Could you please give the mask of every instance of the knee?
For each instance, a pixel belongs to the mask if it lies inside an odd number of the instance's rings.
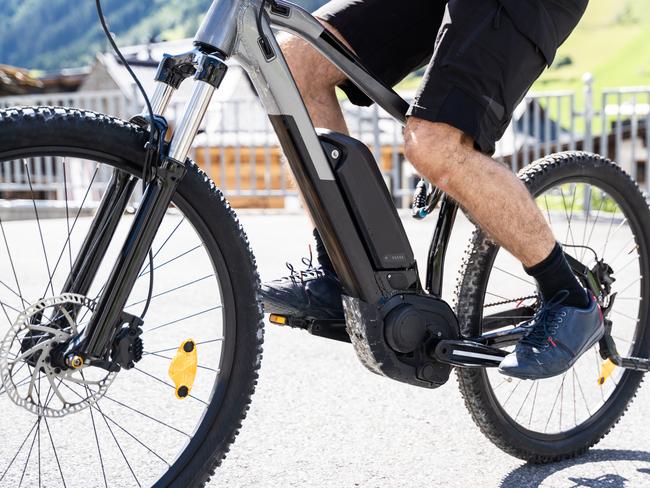
[[[324,91],[334,90],[335,86],[342,82],[345,77],[329,61],[307,42],[297,37],[286,35],[280,41],[280,47],[296,83],[303,97],[317,97]]]
[[[435,123],[413,117],[409,118],[404,131],[405,156],[420,174],[424,176],[437,186],[444,190],[451,182],[456,174],[462,170],[462,163],[466,157],[467,149],[472,147],[468,137],[462,131],[443,123]]]

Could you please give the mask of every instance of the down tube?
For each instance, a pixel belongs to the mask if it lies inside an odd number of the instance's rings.
[[[312,218],[322,237],[326,248],[348,294],[374,304],[381,299],[382,294],[376,282],[373,269],[334,177],[332,169],[319,140],[292,76],[265,17],[263,19],[263,26],[273,54],[268,61],[258,44],[258,33],[255,18],[255,9],[250,6],[241,14],[238,42],[233,55],[247,71],[267,111]]]

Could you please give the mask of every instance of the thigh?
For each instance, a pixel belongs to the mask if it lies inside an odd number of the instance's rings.
[[[511,118],[514,109],[546,67],[549,55],[549,46],[545,45],[543,49],[521,29],[517,26],[500,0],[451,0],[446,10],[435,51],[409,114],[429,121],[446,123],[462,130],[473,138],[478,149],[492,155],[497,140],[501,138]],[[546,22],[546,17],[531,15],[528,21],[532,29],[536,24]],[[553,55],[558,46],[556,42],[551,48]],[[572,20],[575,27],[580,16]]]
[[[446,0],[332,0],[316,11],[314,15],[330,24],[339,31],[368,70],[387,85],[393,86],[413,71],[427,64],[431,58],[434,49],[436,36],[444,14]],[[372,102],[348,80],[340,85],[352,102],[358,105],[370,105]]]

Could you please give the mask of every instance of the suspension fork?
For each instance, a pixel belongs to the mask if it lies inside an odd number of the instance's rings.
[[[147,185],[140,205],[117,260],[113,267],[104,289],[87,326],[67,344],[62,345],[56,361],[65,368],[72,356],[80,356],[85,361],[96,361],[105,362],[116,332],[124,323],[124,307],[146,258],[155,236],[175,192],[186,171],[185,163],[193,140],[204,117],[213,94],[220,84],[227,70],[225,63],[217,56],[195,52],[192,61],[192,69],[188,69],[186,60],[179,60],[174,69],[169,69],[167,57],[161,64],[157,77],[158,84],[153,101],[159,111],[163,113],[175,87],[172,82],[166,82],[164,76],[178,76],[179,72],[186,78],[195,73],[195,87],[166,156],[159,154],[153,177]],[[96,269],[95,260],[102,261],[100,256],[89,261],[87,270],[81,263],[77,275],[84,277],[83,284],[91,281]],[[97,219],[97,226],[93,225],[95,236],[88,240],[99,240],[103,244],[108,238],[101,235],[102,221],[109,222],[107,218]],[[69,280],[76,283],[74,274]],[[89,244],[87,253],[93,247]]]
[[[90,288],[108,247],[115,234],[121,216],[125,210],[137,180],[126,172],[115,169],[113,173],[105,194],[102,200],[79,252],[63,287],[63,293],[74,293],[86,295]]]

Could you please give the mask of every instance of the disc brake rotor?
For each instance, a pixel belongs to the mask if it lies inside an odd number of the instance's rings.
[[[42,299],[31,306],[20,314],[0,344],[0,377],[6,395],[16,404],[39,416],[60,417],[88,408],[102,398],[116,375],[99,368],[82,365],[76,369],[61,369],[51,364],[50,359],[52,350],[59,344],[66,341],[78,331],[77,317],[83,318],[94,310],[95,302],[81,295],[67,293],[59,296]]]

